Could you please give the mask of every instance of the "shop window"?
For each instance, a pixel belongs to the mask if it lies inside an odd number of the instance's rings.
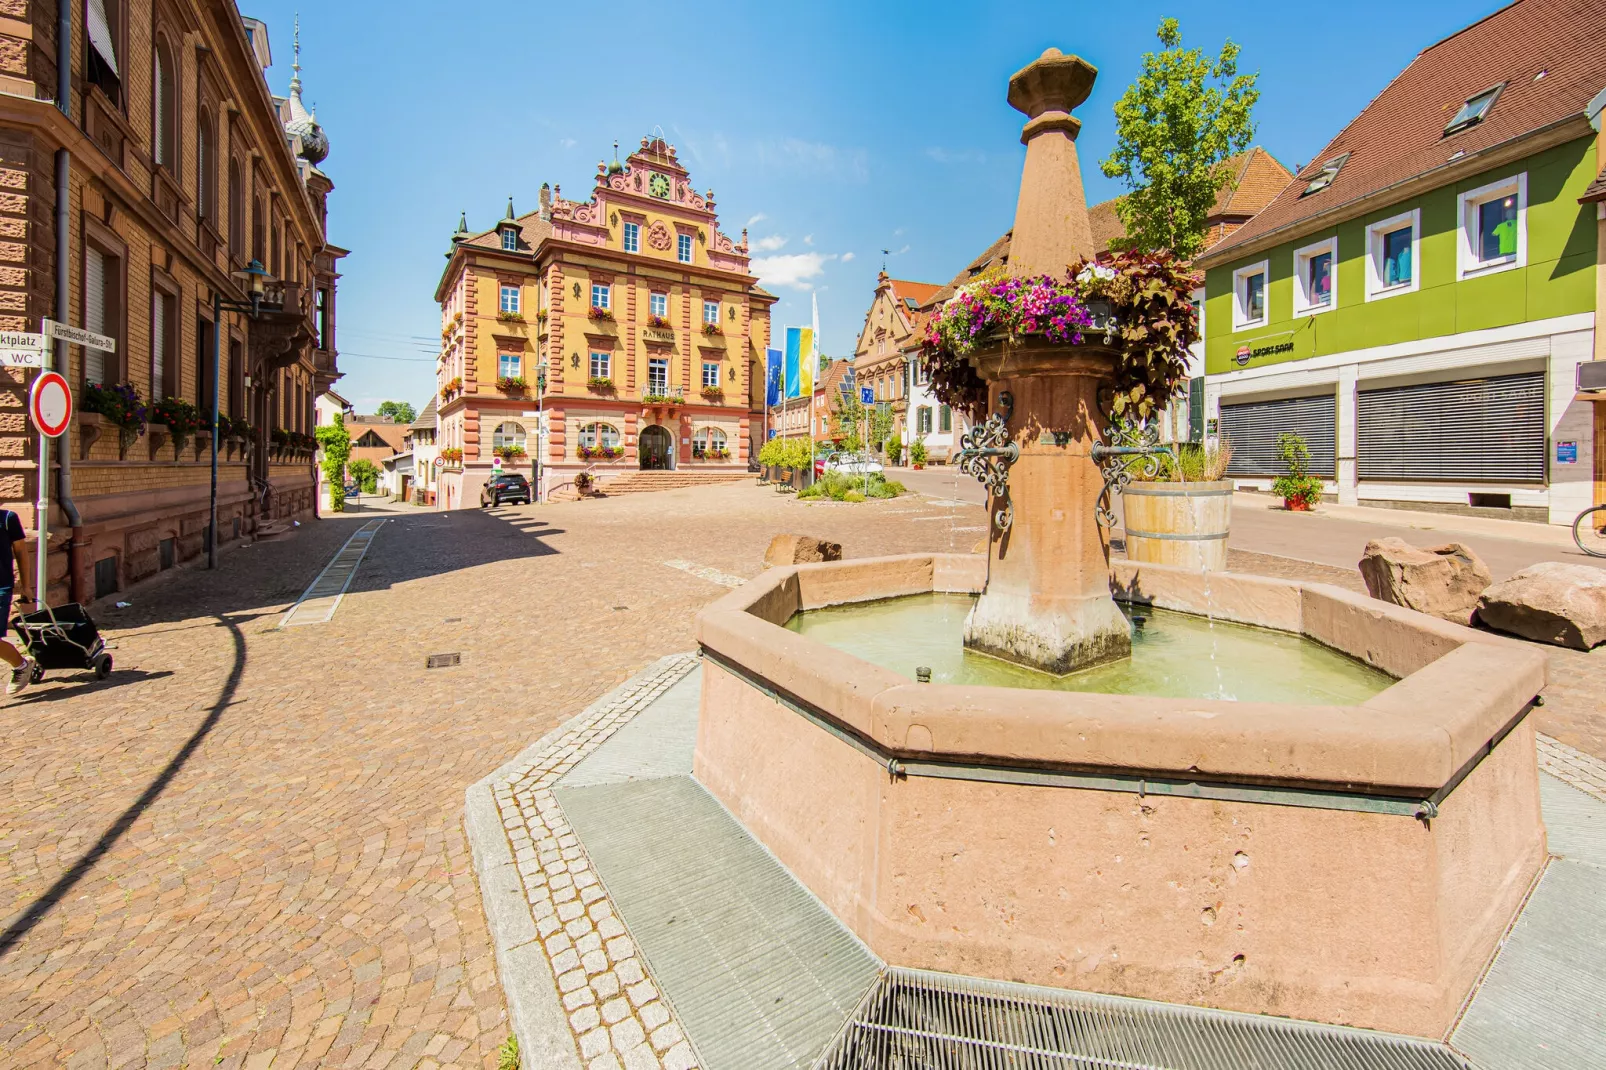
[[[1419,270],[1420,212],[1414,209],[1370,225],[1367,229],[1367,252],[1368,300],[1417,290],[1419,286]]]
[[[1331,310],[1336,304],[1336,236],[1295,250],[1294,259],[1294,271],[1295,277],[1293,311],[1295,316],[1304,316]]]
[[[1462,276],[1487,273],[1522,266],[1526,261],[1526,172],[1461,194],[1458,198],[1462,223],[1457,265]]]

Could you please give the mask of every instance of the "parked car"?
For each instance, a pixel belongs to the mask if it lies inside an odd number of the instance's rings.
[[[505,472],[492,476],[480,490],[480,507],[495,506],[514,501],[528,504],[532,501],[529,481],[521,473]]]
[[[823,470],[817,464],[817,473],[822,474],[827,471],[853,475],[863,475],[867,473],[880,473],[884,471],[882,463],[867,454],[844,451],[832,454],[825,459]]]

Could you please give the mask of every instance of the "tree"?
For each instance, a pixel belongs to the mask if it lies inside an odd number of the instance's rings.
[[[397,423],[410,424],[416,419],[416,411],[412,403],[387,400],[380,403],[376,413],[381,416],[391,416]]]
[[[873,448],[878,448],[892,435],[893,421],[890,404],[880,403],[865,405],[859,397],[850,393],[842,397],[839,407],[835,414],[835,436],[843,450],[857,452],[864,449],[867,441]]]
[[[349,474],[362,493],[372,494],[376,492],[379,469],[370,459],[361,458],[349,463]]]
[[[1195,256],[1204,249],[1207,219],[1221,190],[1233,181],[1226,159],[1249,148],[1256,128],[1250,114],[1258,99],[1257,74],[1238,74],[1239,46],[1227,39],[1215,61],[1206,58],[1200,49],[1183,49],[1178,20],[1166,17],[1156,33],[1164,49],[1144,54],[1139,76],[1116,103],[1117,148],[1100,166],[1105,176],[1122,179],[1131,191],[1116,206],[1127,236],[1115,245],[1147,252],[1169,250],[1184,261]]]
[[[322,467],[325,479],[330,489],[332,512],[343,512],[345,501],[344,481],[346,465],[350,454],[350,435],[344,424],[343,415],[336,411],[333,424],[318,426],[315,430],[315,436],[323,453]]]

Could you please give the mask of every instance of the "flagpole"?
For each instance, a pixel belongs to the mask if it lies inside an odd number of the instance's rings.
[[[811,293],[812,309],[812,350],[809,358],[816,363],[811,377],[808,406],[809,437],[809,476],[811,481],[814,475],[815,445],[813,422],[813,410],[814,378],[818,376],[819,363],[817,354],[821,352],[817,293]]]

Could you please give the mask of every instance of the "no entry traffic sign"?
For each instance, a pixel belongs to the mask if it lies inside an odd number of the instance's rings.
[[[30,396],[30,410],[35,427],[44,435],[52,438],[58,437],[66,431],[72,414],[72,397],[66,380],[57,372],[48,371],[41,374],[34,382]]]

